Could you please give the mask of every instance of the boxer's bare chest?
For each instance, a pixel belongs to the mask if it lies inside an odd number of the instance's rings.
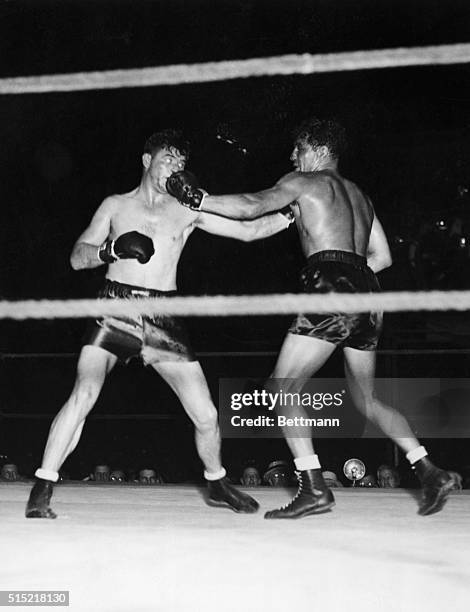
[[[138,231],[153,239],[162,238],[169,241],[180,242],[191,227],[192,216],[173,199],[168,198],[154,206],[148,206],[139,201],[131,200],[120,202],[112,219],[112,231],[116,236],[128,231]]]

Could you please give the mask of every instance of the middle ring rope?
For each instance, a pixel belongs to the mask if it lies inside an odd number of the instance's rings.
[[[375,311],[393,312],[412,311],[461,311],[470,310],[470,291],[423,291],[421,292],[406,292],[313,294],[218,295],[210,296],[185,296],[133,299],[37,300],[9,301],[0,301],[0,319],[24,320],[29,319],[46,319],[85,318],[107,316],[171,315],[180,316],[239,316],[282,315],[317,312],[343,312],[347,313]]]

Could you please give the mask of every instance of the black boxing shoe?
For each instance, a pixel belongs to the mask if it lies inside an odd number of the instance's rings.
[[[31,491],[25,513],[26,518],[45,518],[54,519],[58,516],[53,512],[49,506],[50,501],[53,491],[53,483],[47,480],[36,478],[36,481]]]
[[[296,495],[290,502],[281,508],[266,512],[264,518],[267,519],[295,519],[310,515],[328,512],[335,504],[334,496],[324,481],[320,468],[296,472],[299,484],[299,487]]]
[[[254,513],[259,509],[259,504],[250,496],[239,491],[233,486],[230,483],[226,477],[213,481],[208,481],[208,505],[229,507],[236,512],[245,513]]]
[[[418,514],[425,516],[439,512],[443,507],[447,500],[449,494],[453,488],[454,482],[451,476],[444,470],[437,467],[426,456],[416,462],[412,467],[415,471],[422,485],[422,496]]]

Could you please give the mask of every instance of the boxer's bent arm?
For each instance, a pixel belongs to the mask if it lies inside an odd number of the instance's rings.
[[[213,214],[205,213],[201,213],[195,221],[195,226],[209,233],[221,236],[237,239],[243,241],[253,241],[269,237],[289,227],[290,223],[289,219],[282,213],[269,214],[253,220],[244,221],[231,219]]]
[[[230,218],[241,219],[254,219],[271,212],[278,211],[288,205],[301,196],[305,189],[304,182],[306,181],[300,177],[299,173],[290,173],[281,179],[271,188],[255,193],[236,194],[216,196],[205,196],[203,201],[201,211],[210,212]]]
[[[111,216],[114,209],[114,202],[113,198],[106,198],[98,209],[92,219],[91,223],[79,237],[73,248],[70,258],[71,267],[75,270],[98,267],[104,263],[98,256],[98,248],[109,236],[111,228]]]
[[[369,267],[375,272],[379,272],[392,264],[392,259],[390,250],[386,236],[381,224],[376,215],[374,213],[374,218],[369,239],[367,254],[367,262]]]

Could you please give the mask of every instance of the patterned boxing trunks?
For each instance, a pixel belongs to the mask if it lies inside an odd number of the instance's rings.
[[[117,317],[109,316],[96,320],[87,334],[84,344],[100,347],[112,353],[122,360],[126,362],[132,358],[140,356],[146,365],[161,362],[182,362],[197,361],[190,346],[186,331],[181,321],[174,317],[157,315],[151,317],[147,316]],[[109,299],[120,298],[138,299],[152,297],[166,297],[175,295],[177,291],[161,291],[124,284],[106,279],[104,287],[99,294],[99,298]]]
[[[351,252],[332,250],[325,250],[311,255],[307,260],[307,264],[301,272],[300,279],[303,291],[307,293],[340,293],[379,292],[380,286],[375,274],[368,266],[365,258]],[[289,329],[289,333],[308,336],[330,342],[338,346],[354,348],[360,350],[375,350],[381,333],[383,316],[381,312],[369,312],[365,313],[343,313],[299,314]]]

